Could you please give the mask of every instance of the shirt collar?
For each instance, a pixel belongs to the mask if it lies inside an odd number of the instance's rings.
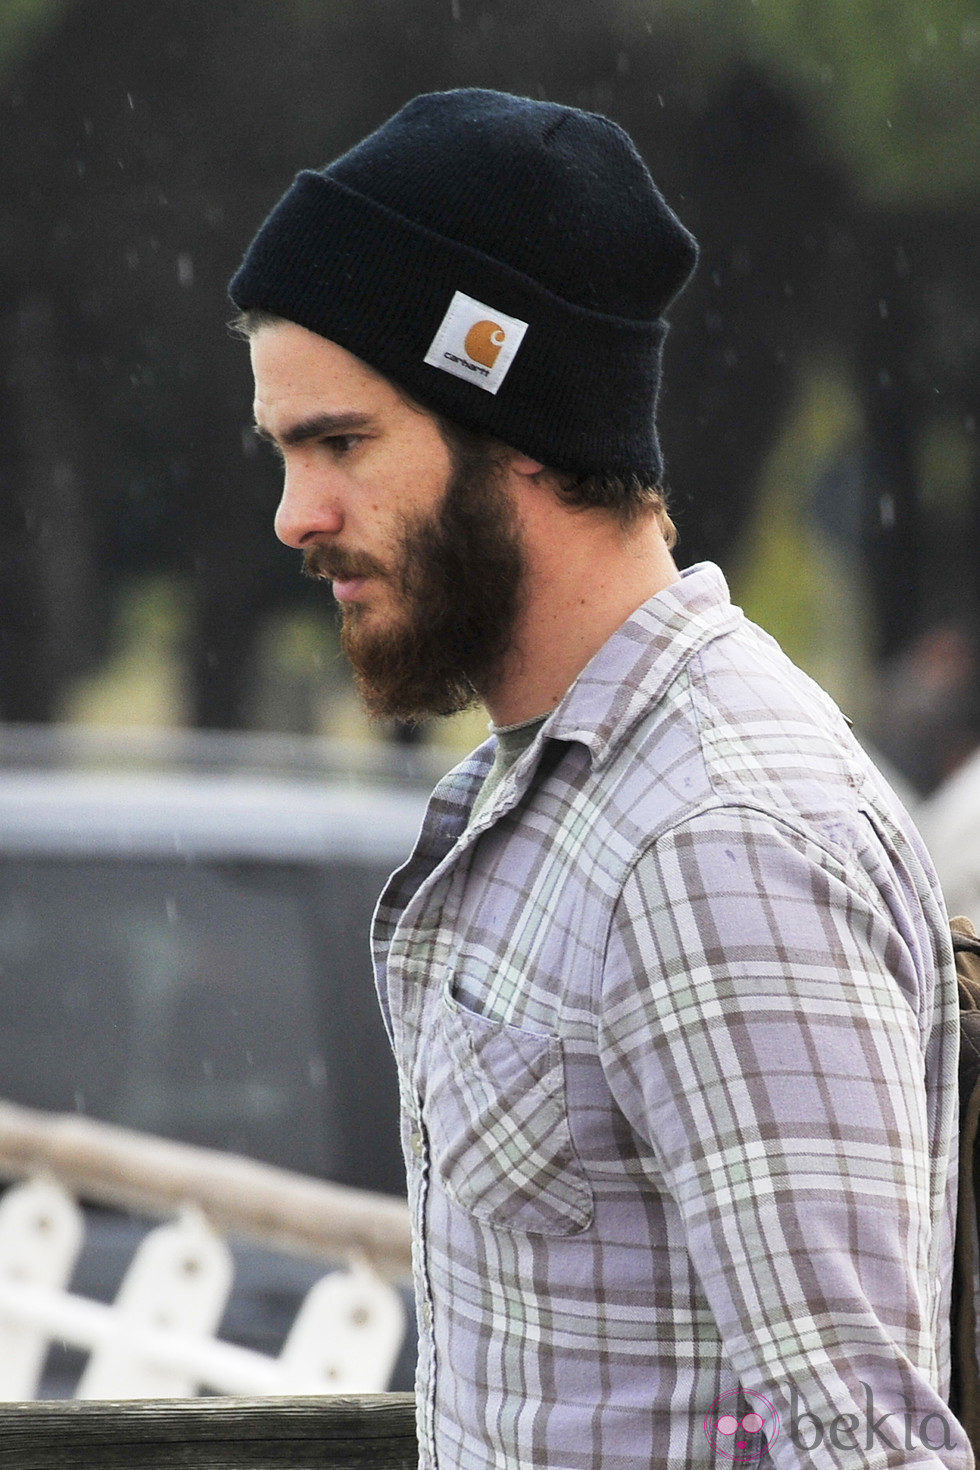
[[[732,630],[743,618],[742,611],[731,604],[728,586],[719,567],[706,561],[683,571],[680,580],[650,598],[619,628],[588,663],[543,727],[543,736],[584,743],[591,752],[593,766],[601,765],[629,734],[637,719],[663,695],[695,653],[715,638]]]
[[[521,756],[483,812],[467,831],[470,809],[493,763],[496,742],[491,736],[442,779],[433,793],[417,851],[432,867],[441,861],[465,830],[469,841],[515,804],[532,777],[546,739],[581,742],[589,749],[593,768],[599,768],[628,736],[638,719],[663,695],[693,655],[708,642],[736,627],[744,615],[732,605],[724,576],[714,563],[701,563],[681,573],[681,579],[643,604],[609,639],[586,666],[539,731],[530,750]]]

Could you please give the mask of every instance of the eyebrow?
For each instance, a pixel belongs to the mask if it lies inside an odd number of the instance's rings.
[[[368,427],[372,421],[368,415],[351,412],[338,414],[323,414],[299,421],[291,425],[277,436],[257,423],[253,427],[257,436],[269,442],[287,447],[294,447],[325,436],[348,433]]]

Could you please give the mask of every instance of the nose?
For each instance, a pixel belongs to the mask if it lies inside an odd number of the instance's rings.
[[[278,539],[290,547],[301,550],[320,539],[335,537],[343,527],[344,517],[338,500],[325,477],[315,472],[312,466],[301,464],[287,464],[281,499],[275,516],[274,527]]]

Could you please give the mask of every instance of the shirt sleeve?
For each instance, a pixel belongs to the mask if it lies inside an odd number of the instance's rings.
[[[944,1304],[935,1271],[936,1161],[931,1157],[924,1063],[930,1007],[917,1006],[915,965],[884,902],[864,870],[764,811],[722,809],[701,814],[656,840],[631,871],[614,914],[600,1000],[600,1057],[613,1095],[643,1145],[651,1187],[670,1196],[729,1363],[743,1386],[775,1402],[784,1426],[770,1453],[778,1466],[971,1465],[970,1450],[938,1391],[937,1322]]]

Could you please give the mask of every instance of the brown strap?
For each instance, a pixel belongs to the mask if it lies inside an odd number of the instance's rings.
[[[974,1293],[980,1169],[977,1144],[980,1127],[980,938],[970,920],[958,916],[950,922],[956,965],[960,1011],[959,1095],[960,1099],[959,1176],[951,1310],[952,1348],[950,1405],[966,1431],[975,1455],[980,1462],[980,1366],[977,1354],[977,1326]]]
[[[971,921],[964,917],[958,916],[950,920],[950,928],[956,964],[961,1011],[980,1010],[980,939]]]

